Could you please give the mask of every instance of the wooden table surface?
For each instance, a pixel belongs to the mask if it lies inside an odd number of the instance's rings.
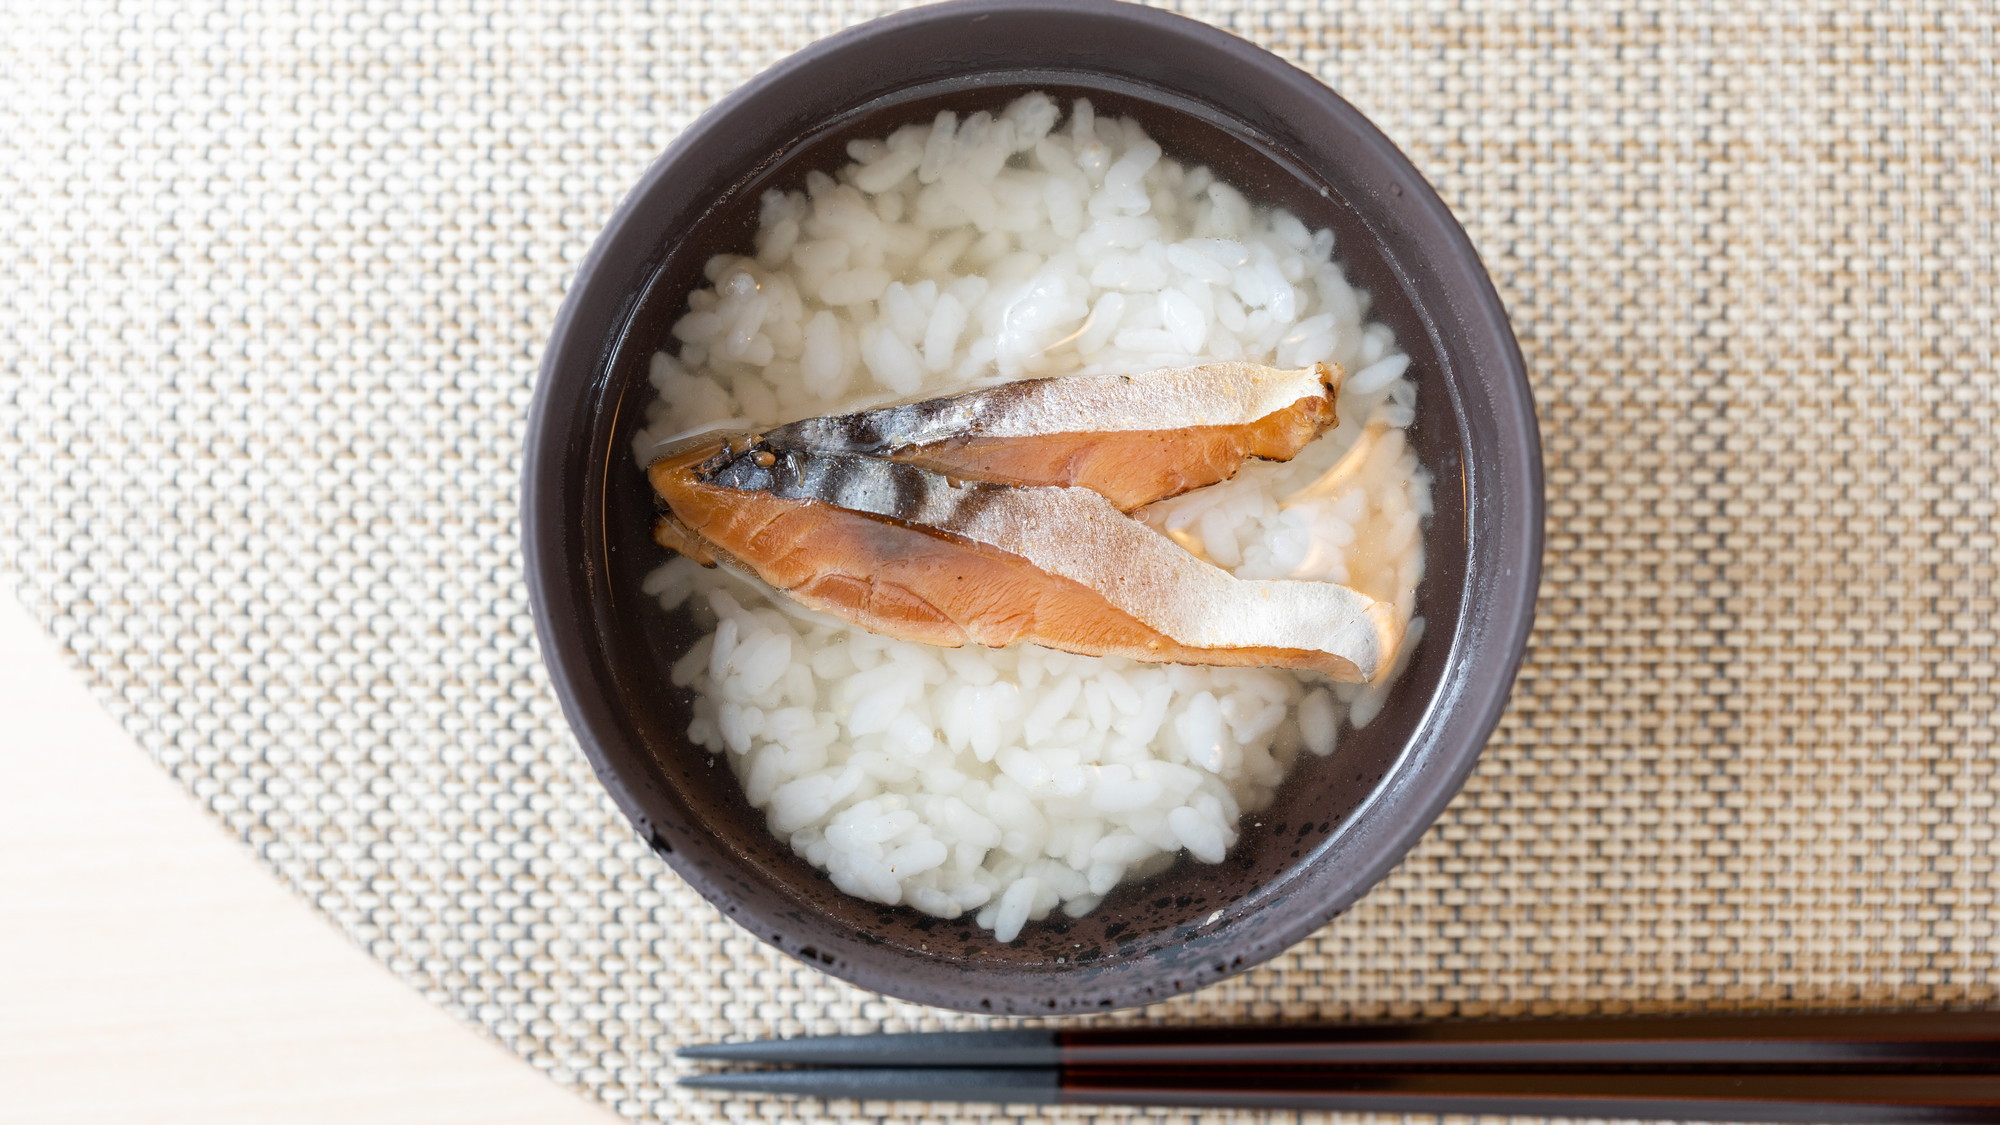
[[[605,1125],[623,1119],[552,1082],[404,986],[284,887],[150,760],[92,699],[8,590],[0,585],[0,1121],[48,1125],[297,1123]]]

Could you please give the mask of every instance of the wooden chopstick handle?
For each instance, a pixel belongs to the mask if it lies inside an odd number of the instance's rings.
[[[1253,1073],[1234,1080],[1227,1072],[1071,1068],[1063,1074],[1061,1101],[1076,1104],[1252,1108],[1387,1113],[1486,1114],[1815,1123],[1819,1125],[1929,1123],[1991,1123],[2000,1119],[2000,1074],[1844,1074],[1597,1072],[1500,1073],[1381,1073],[1302,1069],[1291,1074]]]
[[[1674,1017],[1637,1017],[1384,1024],[1108,1028],[1065,1030],[1056,1033],[1061,1061],[1068,1065],[1107,1066],[1238,1067],[1248,1065],[1346,1064],[1380,1066],[1467,1064],[1528,1067],[1543,1065],[1620,1065],[1666,1069],[1710,1064],[1776,1068],[1862,1065],[1888,1068],[2000,1066],[2000,1014],[1981,1012],[1901,1012]]]

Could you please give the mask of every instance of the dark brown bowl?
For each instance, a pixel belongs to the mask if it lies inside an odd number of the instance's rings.
[[[1400,859],[1459,787],[1500,714],[1529,631],[1540,563],[1542,498],[1538,432],[1521,359],[1502,306],[1462,230],[1412,165],[1354,109],[1312,78],[1252,45],[1174,14],[1103,0],[960,0],[876,20],[802,50],[723,100],[678,137],[619,208],[580,269],[550,340],[530,417],[524,470],[522,531],[532,605],[553,684],[596,772],[643,837],[704,896],[755,934],[807,963],[872,990],[949,1008],[1008,1013],[1076,1013],[1150,1002],[1202,986],[1271,958],[1349,906]],[[799,184],[807,169],[841,163],[845,141],[931,118],[940,107],[996,109],[1026,89],[1089,96],[1102,112],[1134,116],[1180,160],[1208,164],[1255,200],[1336,230],[1338,257],[1415,361],[1420,415],[1410,440],[1438,478],[1418,606],[1429,627],[1382,714],[1326,760],[1303,755],[1272,808],[1246,819],[1242,840],[1219,866],[1184,862],[1153,880],[1120,888],[1081,921],[1053,915],[1003,946],[965,919],[949,922],[848,897],[771,835],[727,768],[685,738],[691,699],[669,685],[667,668],[697,637],[688,618],[665,615],[639,584],[665,556],[649,539],[655,505],[627,450],[652,393],[645,371],[712,253],[749,247],[762,190]]]

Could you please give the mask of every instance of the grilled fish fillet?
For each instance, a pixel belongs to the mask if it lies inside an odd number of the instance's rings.
[[[909,463],[958,479],[1026,485],[1066,485],[1091,489],[1123,512],[1233,477],[1246,458],[1286,461],[1335,423],[1334,399],[1344,374],[1336,364],[1287,371],[1248,363],[1223,363],[1129,375],[1077,376],[1020,381],[946,397],[851,414],[809,419],[766,432],[762,438],[771,448],[857,454]]]
[[[1402,628],[1392,608],[1342,586],[1318,582],[1241,580],[1199,559],[1120,511],[1109,498],[1086,487],[961,481],[913,463],[757,441],[714,440],[659,460],[650,469],[651,484],[673,510],[655,535],[662,545],[688,553],[689,544],[733,561],[800,602],[882,633],[952,648],[971,643],[997,647],[1021,641],[1088,655],[1122,655],[1142,661],[1311,668],[1349,682],[1367,682],[1393,656]]]

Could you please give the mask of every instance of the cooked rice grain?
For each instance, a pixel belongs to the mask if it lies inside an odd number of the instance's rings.
[[[1341,424],[1287,464],[1251,463],[1233,480],[1145,509],[1140,516],[1185,547],[1244,578],[1308,578],[1348,584],[1411,615],[1422,568],[1421,521],[1430,514],[1429,480],[1403,438],[1417,402],[1406,356],[1332,258],[1334,238],[1284,211],[1258,209],[1206,170],[1177,164],[1131,120],[1100,118],[1081,100],[1064,120],[1052,99],[1032,93],[994,114],[951,114],[849,147],[849,166],[808,176],[804,191],[767,193],[753,255],[717,255],[674,332],[680,353],[655,355],[650,376],[660,395],[634,448],[642,466],[663,443],[697,426],[765,425],[1027,377],[1138,370],[1238,359],[1290,367],[1331,360],[1350,372],[1338,402]],[[1182,854],[1217,863],[1235,843],[1242,814],[1266,806],[1298,753],[1334,754],[1342,727],[1372,720],[1397,669],[1375,685],[1345,685],[1278,670],[1156,665],[1034,648],[944,650],[882,637],[802,609],[745,579],[677,558],[648,577],[645,588],[671,610],[689,602],[706,635],[672,670],[672,683],[697,693],[690,738],[725,758],[774,832],[850,895],[950,918],[969,913],[1003,942],[1057,908],[1079,917],[1121,882],[1158,875]],[[1422,632],[1414,619],[1403,654]]]

